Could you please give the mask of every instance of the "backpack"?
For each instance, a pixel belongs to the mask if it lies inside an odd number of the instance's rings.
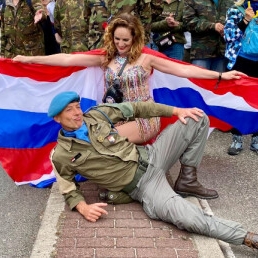
[[[241,49],[245,54],[254,56],[258,56],[258,18],[252,18],[252,19],[247,26],[243,36],[241,40],[242,45]],[[241,6],[237,6],[238,9],[244,14],[245,14],[245,9]]]

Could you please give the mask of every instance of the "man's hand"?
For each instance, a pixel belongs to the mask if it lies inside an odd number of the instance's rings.
[[[91,222],[96,222],[103,214],[107,216],[108,212],[102,208],[108,205],[107,203],[102,203],[86,204],[86,202],[82,201],[77,204],[76,208],[80,214],[82,214],[85,218],[86,219]]]
[[[182,108],[174,107],[173,111],[173,115],[174,115],[178,116],[179,120],[184,124],[186,124],[186,122],[185,118],[188,117],[189,117],[195,120],[195,121],[199,121],[198,117],[202,117],[203,115],[203,111],[201,109],[197,108]]]
[[[216,23],[215,25],[215,29],[222,37],[224,34],[224,25],[220,23]]]
[[[244,17],[247,21],[251,21],[251,20],[255,15],[254,11],[253,11],[252,7],[248,7],[245,11],[245,16]]]
[[[174,27],[179,25],[179,22],[175,20],[173,15],[169,15],[169,16],[165,18],[166,21],[169,27]]]

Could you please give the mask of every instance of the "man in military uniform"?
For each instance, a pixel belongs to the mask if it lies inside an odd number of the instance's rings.
[[[88,18],[86,6],[86,0],[79,0],[75,1],[71,0],[65,1],[67,0],[56,0],[54,15],[54,23],[57,33],[61,36],[62,40],[60,44],[62,54],[63,53],[68,53],[80,51],[88,51],[87,44],[88,22]]]
[[[186,41],[184,36],[183,17],[184,0],[171,0],[169,3],[165,1],[163,3],[163,9],[161,14],[157,17],[152,19],[151,29],[153,33],[153,39],[163,43],[157,45],[153,43],[152,48],[155,49],[158,47],[158,50],[167,56],[175,59],[182,60],[184,55],[184,45]],[[164,37],[168,37],[166,38],[170,40],[164,44]]]
[[[190,57],[191,63],[208,69],[217,71],[222,72],[226,70],[226,60],[224,56],[225,52],[225,42],[223,38],[224,32],[224,26],[226,13],[229,7],[234,4],[234,0],[219,0],[215,1],[205,0],[184,0],[184,7],[183,20],[186,30],[191,33],[192,46],[191,44]]]
[[[89,23],[88,42],[88,48],[89,50],[97,48],[99,48],[101,44],[102,37],[104,33],[105,27],[107,26],[108,20],[110,16],[110,13],[108,9],[108,1],[106,0],[99,0],[95,1],[91,0],[87,0],[87,11]]]
[[[246,245],[252,248],[258,249],[258,234],[249,232],[239,223],[206,214],[203,210],[180,196],[169,186],[164,173],[179,160],[182,166],[181,170],[187,169],[187,175],[183,175],[181,171],[177,181],[187,186],[195,186],[198,178],[190,176],[193,166],[198,165],[201,161],[207,137],[209,125],[209,119],[200,109],[194,108],[185,109],[149,102],[126,102],[118,104],[107,104],[92,108],[83,113],[80,107],[80,96],[75,92],[61,92],[53,98],[48,109],[48,116],[53,118],[61,127],[58,136],[58,142],[51,154],[51,159],[60,191],[71,209],[75,209],[86,219],[91,222],[95,222],[108,213],[105,208],[107,204],[102,202],[87,204],[83,194],[79,189],[79,185],[74,180],[77,173],[100,186],[115,191],[122,191],[130,195],[132,199],[141,203],[145,212],[150,218],[162,220],[175,225],[179,228],[191,232],[208,236],[237,245]],[[137,146],[118,134],[112,125],[120,121],[131,121],[138,117],[172,116],[177,115],[179,119],[176,123],[167,126],[152,145],[142,146]],[[206,191],[215,191],[206,189]]]
[[[151,0],[104,0],[96,1],[88,0],[87,9],[88,7],[89,19],[88,48],[93,49],[97,48],[101,46],[101,39],[104,33],[105,28],[110,19],[115,16],[121,13],[125,12],[133,14],[138,16],[142,23],[145,28],[146,34],[146,41],[150,40],[149,39],[150,33],[150,27],[152,18],[151,15],[152,12],[151,7]]]
[[[12,58],[17,55],[44,55],[44,38],[42,29],[40,25],[34,24],[34,15],[37,10],[42,9],[41,0],[6,0],[1,6],[1,46],[0,50],[1,52],[0,56],[7,58]]]

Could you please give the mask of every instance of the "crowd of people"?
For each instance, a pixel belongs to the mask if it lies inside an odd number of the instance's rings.
[[[13,50],[8,49],[6,44],[2,45],[1,53],[2,57],[12,57],[14,62],[32,63],[49,65],[68,66],[102,67],[105,77],[105,95],[109,94],[110,103],[94,108],[83,114],[80,105],[80,96],[74,92],[63,92],[53,98],[47,114],[62,126],[58,136],[58,144],[51,154],[51,159],[61,191],[70,208],[78,210],[87,220],[95,222],[106,212],[104,203],[87,204],[74,181],[76,172],[110,191],[122,193],[128,198],[139,201],[150,218],[164,220],[189,231],[213,237],[238,245],[244,244],[250,247],[258,249],[258,235],[247,231],[240,224],[208,215],[186,201],[181,197],[190,196],[207,199],[218,198],[217,191],[205,188],[197,178],[197,170],[201,161],[208,131],[209,123],[207,116],[198,108],[183,109],[154,103],[149,90],[149,79],[153,69],[180,77],[225,80],[239,79],[247,75],[258,77],[256,68],[251,74],[243,68],[245,62],[257,66],[257,59],[244,55],[241,51],[241,37],[256,11],[256,0],[246,6],[247,2],[241,0],[235,4],[230,1],[179,0],[133,1],[126,5],[121,1],[83,1],[74,2],[57,0],[54,15],[53,35],[60,46],[60,52],[44,55],[44,33],[40,23],[45,19],[44,15],[49,15],[36,0],[13,0],[14,4],[6,6],[2,16],[3,35],[1,39],[5,40]],[[25,9],[31,14],[26,16],[27,29],[35,29],[35,34],[43,40],[32,43],[39,45],[36,49],[25,48],[26,37],[16,44],[18,39],[10,33],[6,33],[6,24],[12,26],[13,13],[11,8],[16,8],[22,14]],[[182,61],[185,55],[185,32],[191,33],[191,46],[188,59],[193,65],[172,61],[144,51],[145,46],[157,49],[168,56]],[[168,184],[165,174],[178,159],[181,164],[179,175],[174,185]],[[159,135],[161,116],[169,117],[175,114],[179,119],[177,123],[170,125]],[[85,51],[100,47],[100,53],[88,55],[81,53],[75,55],[70,52]],[[258,143],[257,134],[252,135],[251,150],[258,153]],[[24,20],[20,18],[20,28],[14,33],[24,33]],[[227,152],[232,156],[240,153],[231,149],[240,149],[236,144]],[[142,148],[138,146],[155,138],[155,142]],[[236,33],[239,38],[237,46],[231,46]],[[235,48],[234,60],[229,58],[230,48]],[[245,6],[245,13],[240,12],[237,6]],[[235,30],[229,30],[232,25],[231,19],[235,20]],[[233,131],[234,143],[237,134]],[[166,44],[162,44],[162,40],[166,40]],[[39,18],[35,24],[35,17]]]

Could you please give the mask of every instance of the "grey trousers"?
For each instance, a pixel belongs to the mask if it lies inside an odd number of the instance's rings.
[[[186,200],[174,192],[168,183],[165,174],[175,163],[178,159],[183,165],[198,167],[202,158],[207,138],[209,121],[206,115],[197,122],[192,119],[187,119],[186,126],[179,121],[174,124],[170,125],[160,134],[155,143],[146,147],[149,153],[149,165],[146,172],[142,177],[135,188],[130,195],[133,199],[142,203],[144,210],[149,217],[153,219],[159,219],[176,225],[179,229],[183,229],[192,232],[212,237],[230,243],[238,245],[243,243],[247,231],[237,222],[227,220],[205,214],[200,208]]]

